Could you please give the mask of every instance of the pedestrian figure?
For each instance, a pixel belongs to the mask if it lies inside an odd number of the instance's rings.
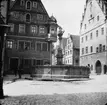
[[[18,73],[20,80],[21,78],[23,68],[23,64],[20,64],[18,69]]]
[[[14,71],[14,75],[17,76],[17,68],[15,68]]]

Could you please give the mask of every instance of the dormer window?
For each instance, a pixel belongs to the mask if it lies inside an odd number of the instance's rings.
[[[28,1],[26,3],[26,9],[30,10],[31,8],[31,3],[32,2]]]
[[[43,15],[41,14],[37,14],[37,20],[43,20]]]
[[[26,22],[30,22],[31,18],[31,15],[30,14],[26,14]]]
[[[23,0],[21,0],[20,3],[21,6],[24,6],[25,5],[25,1]]]
[[[37,8],[37,2],[33,2],[33,8]]]

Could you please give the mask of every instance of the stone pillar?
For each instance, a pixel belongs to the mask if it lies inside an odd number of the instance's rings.
[[[104,74],[104,64],[102,64],[101,71],[102,69],[101,74]]]
[[[96,75],[96,68],[94,63],[93,66],[93,70],[91,72],[92,75]]]

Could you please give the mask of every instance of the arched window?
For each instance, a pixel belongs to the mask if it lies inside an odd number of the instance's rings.
[[[102,44],[99,44],[99,52],[103,51],[102,50]]]
[[[30,14],[26,14],[26,22],[30,22],[31,18]]]
[[[26,9],[31,9],[31,3],[32,2],[28,1],[26,3]]]

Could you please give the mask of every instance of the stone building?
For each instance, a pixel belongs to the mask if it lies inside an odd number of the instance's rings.
[[[55,42],[57,38],[57,22],[55,18],[53,16],[49,17],[49,16],[41,1],[42,0],[8,0],[8,3],[7,0],[4,2],[7,2],[7,12],[6,16],[7,22],[10,26],[11,27],[9,31],[6,36],[5,56],[5,70],[10,69],[8,70],[17,69],[20,64],[23,64],[23,67],[27,69],[28,68],[30,68],[30,66],[41,65],[43,65],[47,63],[51,63],[51,59],[49,58],[52,56],[49,56],[51,52],[52,42]]]
[[[67,38],[65,49],[65,55],[64,53],[65,57],[64,55],[65,63],[65,64],[74,65],[75,66],[79,66],[79,49],[80,45],[79,47],[80,44],[79,39],[80,41],[80,37],[77,35],[73,35],[69,34]]]
[[[84,14],[83,12],[82,19],[80,29],[80,65],[83,66],[88,66],[90,67],[91,73],[96,74],[105,74],[107,71],[107,16],[107,4],[106,0],[86,0],[86,4],[84,8]]]

